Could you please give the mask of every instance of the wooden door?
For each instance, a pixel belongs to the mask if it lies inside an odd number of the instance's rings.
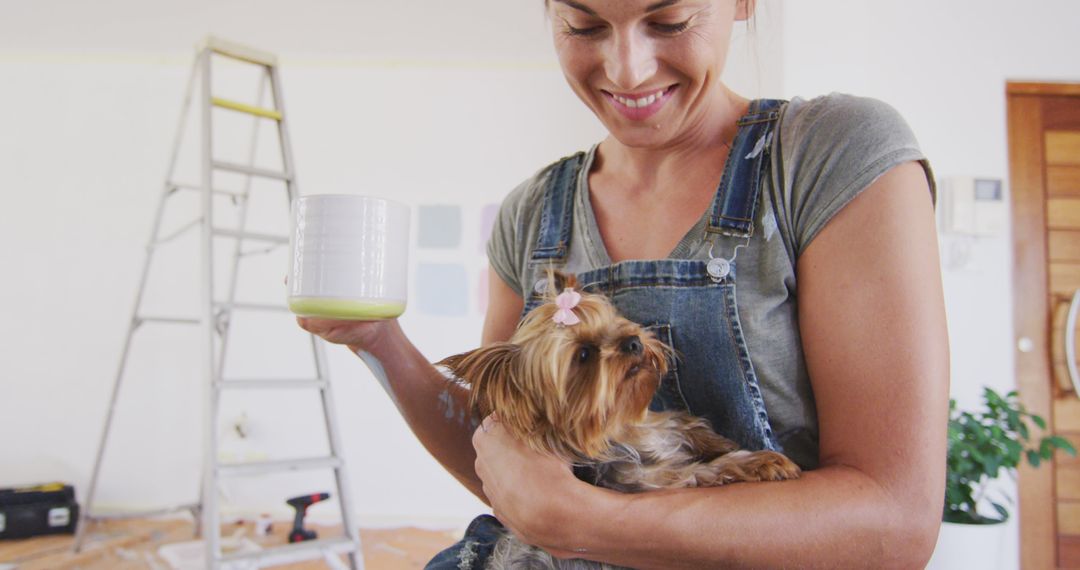
[[[1023,401],[1031,411],[1047,418],[1053,431],[1080,447],[1080,378],[1072,379],[1066,357],[1067,319],[1071,303],[1080,290],[1080,84],[1008,83],[1007,96],[1010,178],[1012,192],[1014,321],[1018,352],[1016,360],[1017,384]],[[1019,477],[1020,534],[1021,566],[1026,569],[1080,568],[1080,460],[1058,453],[1053,462],[1036,469],[1021,467]]]

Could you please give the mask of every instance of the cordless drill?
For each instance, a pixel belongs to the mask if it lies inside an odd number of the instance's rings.
[[[328,499],[331,494],[324,492],[308,495],[303,495],[288,499],[287,504],[294,508],[296,512],[294,521],[294,525],[288,536],[288,541],[292,543],[316,539],[317,535],[316,531],[303,528],[303,521],[308,507],[318,502]]]

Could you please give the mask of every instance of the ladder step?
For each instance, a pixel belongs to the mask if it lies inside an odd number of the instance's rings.
[[[279,121],[283,119],[281,112],[272,109],[268,109],[217,97],[212,97],[211,101],[213,105],[219,107]]]
[[[228,171],[255,176],[290,181],[293,177],[288,173],[261,168],[248,166],[225,161],[212,161],[212,167],[216,169]]]
[[[135,318],[136,322],[142,323],[146,322],[151,323],[161,323],[184,324],[200,324],[202,319],[194,318],[168,317],[156,316],[140,316]]]
[[[277,64],[277,59],[274,54],[236,43],[210,35],[206,37],[202,43],[201,48],[209,48],[215,53],[223,56],[242,61],[267,66],[273,66]]]
[[[168,188],[176,190],[199,191],[203,191],[203,186],[194,184],[178,183],[169,183]],[[212,193],[239,198],[243,198],[245,193],[238,191],[226,190],[222,189],[212,189]]]
[[[217,464],[218,475],[229,476],[254,475],[289,471],[308,470],[331,468],[339,468],[342,464],[341,459],[336,457],[314,458],[270,461],[228,464]]]
[[[289,236],[248,232],[219,228],[213,228],[214,235],[217,235],[245,240],[265,241],[267,242],[285,244],[289,243]]]
[[[186,511],[195,512],[200,508],[198,504],[190,504],[186,505],[180,505],[168,508],[145,511],[124,512],[112,513],[88,513],[85,520],[95,521],[124,520],[142,518],[148,518],[168,515]]]
[[[202,222],[202,218],[201,216],[178,228],[169,234],[154,241],[152,245],[155,247],[162,245],[171,241],[193,228],[201,224]]]
[[[214,306],[224,309],[234,309],[256,311],[279,312],[289,312],[289,308],[284,305],[252,303],[240,303],[236,302],[230,303],[220,302],[216,302]]]
[[[247,561],[256,560],[260,561],[259,567],[298,561],[295,557],[297,553],[312,551],[330,552],[338,554],[358,551],[358,541],[347,537],[343,537],[310,540],[261,550],[256,552],[240,553],[225,555],[217,560],[224,563],[239,561]]]
[[[240,379],[235,380],[225,380],[216,382],[215,385],[220,389],[284,389],[307,388],[317,388],[322,389],[327,386],[327,381],[315,379],[286,379],[276,380],[260,379],[256,380]]]

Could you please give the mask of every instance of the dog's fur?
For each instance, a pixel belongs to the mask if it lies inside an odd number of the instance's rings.
[[[548,300],[525,316],[510,340],[444,359],[440,364],[448,367],[459,380],[470,387],[471,406],[478,419],[493,413],[508,431],[536,451],[554,455],[576,466],[575,473],[595,485],[624,492],[639,492],[663,488],[706,487],[744,481],[772,481],[796,478],[800,473],[798,466],[778,452],[740,450],[735,443],[715,433],[706,420],[681,411],[652,412],[647,408],[667,369],[672,351],[643,328],[621,316],[603,295],[581,293],[581,301],[573,310],[581,323],[565,325],[554,323],[556,276],[549,278]],[[591,569],[615,567],[587,561],[555,559],[540,549],[523,544],[507,533],[498,543],[487,569]],[[558,275],[565,287],[574,287],[574,277]]]

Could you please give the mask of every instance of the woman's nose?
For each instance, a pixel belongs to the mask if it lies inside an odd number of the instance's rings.
[[[611,41],[611,47],[605,57],[605,72],[608,78],[616,87],[629,91],[640,86],[657,72],[657,65],[653,46],[651,41],[632,32],[615,34]]]

